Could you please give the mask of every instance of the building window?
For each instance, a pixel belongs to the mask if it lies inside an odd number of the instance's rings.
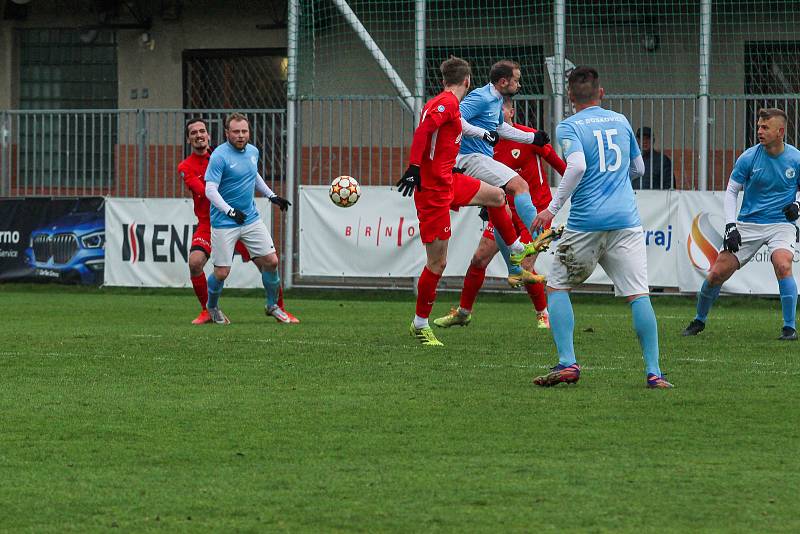
[[[263,49],[187,50],[183,52],[183,107],[189,109],[286,109],[287,53],[286,48],[269,48]]]
[[[75,29],[21,29],[17,32],[19,45],[19,108],[25,111],[18,116],[18,177],[20,185],[28,186],[47,183],[56,186],[73,186],[82,184],[105,185],[112,183],[114,171],[114,148],[117,138],[117,118],[115,112],[103,113],[71,112],[75,110],[103,109],[116,110],[118,92],[116,35],[110,31],[101,31],[83,35]],[[39,113],[35,110],[63,110],[56,113]]]
[[[745,95],[759,95],[761,98],[747,100],[746,113],[745,117],[747,146],[751,146],[757,143],[757,115],[759,109],[767,107],[778,107],[787,113],[788,119],[785,141],[795,146],[800,139],[798,132],[800,125],[796,119],[800,110],[796,96],[800,91],[800,70],[797,65],[797,59],[800,55],[800,41],[748,41],[745,45]],[[788,95],[783,97],[777,95]]]

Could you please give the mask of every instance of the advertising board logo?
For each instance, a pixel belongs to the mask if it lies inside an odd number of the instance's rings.
[[[700,212],[693,219],[691,225],[690,232],[687,238],[687,252],[690,261],[695,268],[703,273],[708,272],[719,255],[719,250],[723,241],[723,237],[717,229],[722,225],[712,223],[711,218],[711,214],[706,212]]]
[[[122,260],[132,264],[149,261],[160,263],[174,262],[179,255],[184,261],[188,261],[188,254],[191,243],[191,237],[197,225],[176,225],[159,224],[149,225],[132,222],[128,224],[122,224]]]

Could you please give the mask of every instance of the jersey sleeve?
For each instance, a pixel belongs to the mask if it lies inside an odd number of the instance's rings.
[[[752,158],[750,152],[747,151],[738,157],[730,176],[730,179],[740,184],[744,184],[750,174],[752,165]]]
[[[627,129],[629,133],[630,139],[630,160],[633,160],[637,157],[641,155],[641,150],[637,141],[634,133],[629,123],[626,118]]]
[[[442,103],[425,110],[418,126],[413,135],[410,153],[410,164],[420,166],[422,162],[424,152],[429,140],[435,131],[443,124],[456,118],[458,114],[458,108],[452,105],[446,105]]]
[[[480,112],[481,106],[481,99],[477,90],[468,94],[462,101],[459,106],[461,115],[467,121],[477,116]]]
[[[556,133],[557,140],[561,147],[564,158],[568,158],[572,153],[584,153],[584,148],[579,137],[576,133],[573,126],[562,122],[557,126]]]
[[[187,170],[181,163],[178,167],[178,171],[185,184],[190,190],[193,194],[200,196],[205,196],[205,185],[199,177],[187,173]]]
[[[225,167],[225,160],[221,155],[215,152],[211,156],[205,175],[205,182],[211,182],[220,183],[222,178],[222,174]]]
[[[562,159],[561,159],[553,148],[551,144],[548,144],[541,147],[534,145],[530,145],[534,153],[538,155],[548,163],[558,174],[563,176],[566,166],[566,162]]]

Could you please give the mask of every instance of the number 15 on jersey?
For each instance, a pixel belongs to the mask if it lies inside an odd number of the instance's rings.
[[[597,141],[598,146],[599,164],[599,170],[601,173],[606,171],[613,172],[620,168],[622,161],[622,153],[620,147],[613,141],[613,137],[618,133],[616,129],[609,129],[605,130],[593,130],[593,133]],[[603,136],[604,131],[608,147],[607,148],[616,154],[615,160],[612,164],[607,166],[606,155],[606,148],[604,147]]]

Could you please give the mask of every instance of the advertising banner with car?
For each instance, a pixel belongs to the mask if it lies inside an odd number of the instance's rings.
[[[51,280],[65,283],[102,284],[105,258],[105,222],[104,201],[103,197],[55,198],[32,197],[28,198],[0,199],[0,281],[21,280]]]

